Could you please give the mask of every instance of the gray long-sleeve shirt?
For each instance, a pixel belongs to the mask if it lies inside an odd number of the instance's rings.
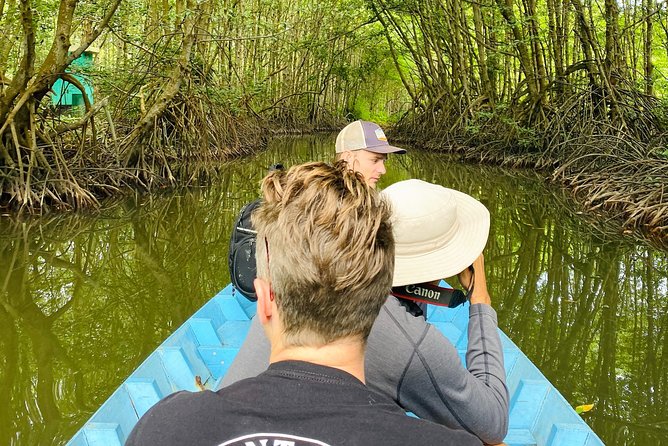
[[[483,304],[471,305],[469,310],[468,345],[466,356],[467,368],[463,366],[456,349],[439,331],[422,317],[413,316],[393,297],[389,297],[375,322],[368,340],[365,365],[366,382],[369,387],[394,399],[400,406],[422,418],[455,428],[463,428],[479,437],[484,443],[500,443],[505,436],[508,428],[509,398],[505,380],[502,347],[497,328],[496,312],[491,306]],[[245,378],[257,375],[268,368],[270,347],[258,320],[254,320],[244,343],[222,382],[223,387]]]

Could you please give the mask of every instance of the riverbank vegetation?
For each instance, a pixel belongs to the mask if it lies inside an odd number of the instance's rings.
[[[392,67],[378,29],[361,2],[277,2],[271,1],[181,0],[161,2],[108,0],[104,2],[23,0],[0,2],[0,24],[6,37],[0,43],[0,71],[3,75],[0,93],[0,205],[37,211],[46,207],[79,207],[97,204],[97,200],[126,187],[145,189],[181,184],[206,175],[210,169],[192,169],[192,165],[211,167],[211,161],[238,156],[263,147],[272,131],[307,131],[323,128],[336,129],[347,117],[362,116],[374,107],[382,112],[383,120],[401,108],[390,100],[403,94],[403,87],[386,74]],[[82,97],[82,112],[60,102],[69,88]],[[94,54],[94,63],[76,64],[86,54]],[[86,85],[94,85],[93,95]],[[355,110],[362,103],[364,110]]]
[[[652,0],[640,2],[616,1],[547,0],[543,2],[503,0],[484,2],[439,1],[431,0],[398,4],[384,0],[374,0],[373,9],[384,28],[388,44],[409,61],[412,84],[405,84],[415,107],[397,127],[404,137],[432,148],[461,150],[468,159],[544,169],[549,172],[551,179],[569,185],[590,208],[607,210],[620,217],[626,230],[641,228],[665,239],[668,235],[668,205],[665,188],[668,183],[667,113],[668,26],[666,5]],[[396,56],[398,70],[409,71]]]
[[[599,0],[487,0],[480,2],[429,0],[270,1],[266,0],[125,0],[82,1],[6,0],[0,3],[0,86],[0,206],[33,211],[52,207],[73,208],[98,205],[98,200],[127,188],[150,190],[207,178],[217,161],[259,150],[275,132],[335,129],[357,117],[395,125],[393,135],[430,149],[459,151],[467,159],[543,169],[551,180],[569,185],[590,208],[605,210],[621,218],[626,230],[641,229],[660,238],[668,238],[668,212],[664,189],[668,179],[666,72],[668,68],[668,12],[664,3]],[[80,94],[81,106],[63,105],[64,87]]]

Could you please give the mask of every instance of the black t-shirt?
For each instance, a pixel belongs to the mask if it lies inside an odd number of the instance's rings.
[[[148,411],[137,423],[125,446],[155,445],[166,446],[178,445],[245,446],[260,446],[409,445],[481,445],[479,438],[462,430],[453,430],[430,422],[409,417],[391,400],[370,390],[353,376],[340,370],[298,361],[286,361],[272,364],[266,372],[215,392],[178,392],[165,398]]]

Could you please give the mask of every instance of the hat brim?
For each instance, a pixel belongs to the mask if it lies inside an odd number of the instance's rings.
[[[400,286],[427,282],[451,277],[461,272],[473,263],[482,252],[488,239],[490,224],[490,217],[489,212],[483,204],[466,194],[451,189],[457,203],[457,221],[459,228],[455,235],[444,245],[429,253],[417,255],[395,255],[395,268],[392,286]],[[399,239],[395,243],[400,244]]]
[[[392,153],[399,154],[405,154],[407,150],[398,147],[387,145],[382,145],[374,147],[365,147],[360,149],[375,153],[386,154]]]

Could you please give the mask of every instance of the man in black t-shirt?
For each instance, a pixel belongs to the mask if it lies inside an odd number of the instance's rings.
[[[254,378],[248,378],[216,392],[178,392],[164,399],[146,413],[134,428],[126,445],[314,446],[341,445],[480,445],[481,441],[467,431],[450,429],[430,422],[409,417],[390,399],[368,389],[364,384],[364,355],[367,337],[391,286],[394,263],[394,244],[388,204],[343,164],[308,163],[283,171],[272,171],[262,182],[263,202],[253,215],[253,223],[257,231],[257,277],[254,284],[257,296],[257,315],[271,344],[270,369]]]

